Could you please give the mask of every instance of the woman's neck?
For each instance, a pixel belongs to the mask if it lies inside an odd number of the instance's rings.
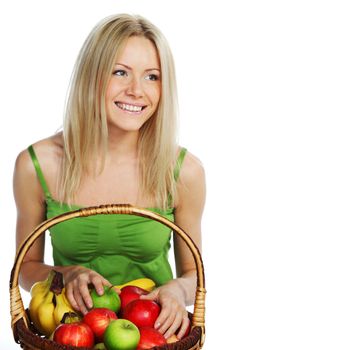
[[[125,132],[119,130],[117,131],[109,132],[108,143],[108,148],[107,153],[110,158],[125,158],[136,159],[138,154],[138,143],[139,131]]]

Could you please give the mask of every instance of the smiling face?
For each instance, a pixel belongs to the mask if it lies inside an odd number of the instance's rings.
[[[132,36],[127,41],[123,49],[116,58],[112,76],[107,86],[106,93],[106,102],[107,118],[109,129],[118,129],[121,131],[138,131],[141,127],[154,113],[157,108],[161,96],[160,65],[157,51],[154,45],[149,39],[139,36]]]

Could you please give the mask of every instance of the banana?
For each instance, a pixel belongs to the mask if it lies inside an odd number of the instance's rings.
[[[115,286],[116,288],[120,289],[126,286],[130,285],[139,287],[146,290],[150,292],[151,291],[156,287],[156,285],[154,281],[148,278],[141,278],[133,280],[132,280],[124,284]]]
[[[35,294],[31,299],[29,305],[29,310],[30,318],[36,328],[39,329],[40,325],[37,312],[38,308],[42,302],[43,300],[43,298],[46,293],[47,292],[42,292],[39,294]]]
[[[65,291],[64,287],[61,293],[62,294],[55,295],[56,306],[55,306],[53,314],[54,322],[55,320],[56,326],[60,324],[65,313],[71,312],[75,312],[65,295]]]
[[[51,270],[46,279],[42,281],[39,281],[33,284],[30,290],[30,293],[32,297],[36,294],[39,293],[44,292],[45,289],[49,287],[54,277],[55,273],[53,270]]]
[[[39,281],[34,284],[33,285],[30,290],[30,293],[32,297],[39,293],[45,292],[44,291],[47,287],[47,280],[43,280],[45,281]]]
[[[31,289],[31,293],[32,297],[29,306],[29,311],[30,317],[34,325],[40,332],[48,337],[53,333],[55,329],[60,323],[65,313],[74,311],[65,294],[65,291],[62,274],[53,270],[50,273],[46,280],[35,283]]]
[[[41,332],[48,337],[49,337],[56,327],[57,326],[53,317],[53,313],[55,308],[54,302],[53,304],[54,293],[50,291],[48,291],[38,308],[37,311],[37,317],[39,322],[38,329]]]
[[[39,307],[42,302],[44,297],[48,292],[50,288],[51,283],[54,276],[54,272],[52,271],[51,271],[48,276],[45,280],[36,282],[31,288],[30,293],[32,297],[30,301],[29,307],[29,311],[30,317],[35,327],[39,328],[40,324],[37,311]]]

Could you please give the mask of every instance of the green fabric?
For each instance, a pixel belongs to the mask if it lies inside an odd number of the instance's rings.
[[[174,175],[175,181],[177,181],[180,173],[180,170],[182,166],[183,161],[187,152],[187,149],[183,147],[182,147],[179,154],[174,171]]]
[[[50,227],[51,242],[53,250],[54,265],[81,265],[97,271],[114,285],[122,284],[131,280],[143,277],[151,278],[158,285],[162,285],[173,278],[171,267],[168,260],[168,255],[170,247],[171,229],[156,221],[146,218],[133,215],[120,214],[116,215],[96,215],[88,217],[71,219]],[[31,148],[30,152],[38,177],[46,196],[47,211],[46,216],[50,218],[81,207],[76,205],[61,204],[52,198],[33,148]],[[174,212],[173,207],[166,211],[155,208],[147,208],[159,214],[174,222]],[[178,178],[181,166],[186,153],[186,149],[181,149],[174,173],[175,178]]]
[[[48,198],[51,198],[51,195],[49,191],[43,174],[39,163],[32,145],[31,144],[28,148],[29,153],[33,162],[38,178],[44,192],[46,200]]]

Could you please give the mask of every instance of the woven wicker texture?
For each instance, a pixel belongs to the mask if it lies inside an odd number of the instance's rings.
[[[175,224],[162,216],[158,214],[148,210],[122,204],[112,204],[86,208],[68,212],[45,221],[36,228],[27,238],[18,249],[15,259],[14,265],[11,272],[10,283],[10,301],[11,323],[15,341],[20,344],[23,349],[34,350],[72,350],[77,348],[70,346],[62,345],[42,337],[37,332],[31,323],[23,304],[18,284],[19,274],[22,262],[27,252],[38,237],[51,227],[61,222],[75,218],[103,214],[124,214],[142,216],[159,222],[169,227],[177,234],[181,237],[190,249],[196,265],[197,277],[197,287],[195,299],[193,315],[190,315],[192,326],[191,330],[188,336],[175,343],[154,347],[153,350],[189,350],[200,349],[203,347],[205,336],[205,283],[203,263],[199,250],[188,234]],[[82,350],[85,348],[78,348]]]

